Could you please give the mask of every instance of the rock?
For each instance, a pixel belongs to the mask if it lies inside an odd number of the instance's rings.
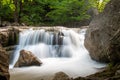
[[[120,75],[120,70],[117,70],[115,74],[116,75]]]
[[[12,26],[20,26],[20,24],[16,22],[15,22],[10,25]]]
[[[91,7],[93,8],[90,8],[87,12],[90,16],[91,21],[95,16],[99,14],[99,12],[97,8]]]
[[[22,50],[21,49],[20,54],[18,61],[16,62],[15,67],[19,67],[28,66],[40,66],[42,63],[39,59],[32,54],[32,52],[24,50]]]
[[[117,65],[108,66],[103,70],[94,74],[88,76],[83,79],[88,80],[120,80],[119,68],[120,64],[115,64]],[[76,79],[74,80],[78,80],[80,79]]]
[[[68,75],[63,72],[59,72],[57,73],[56,73],[53,79],[54,80],[71,80]]]
[[[3,48],[7,51],[15,50],[16,49],[16,45],[14,45],[5,47]]]
[[[10,22],[6,21],[3,21],[2,24],[3,27],[8,26],[10,26]]]
[[[8,43],[9,47],[11,45],[16,45],[18,42],[19,34],[19,30],[13,27],[10,27],[8,30]]]
[[[5,28],[4,30],[0,29],[0,45],[1,43],[3,47],[4,45],[4,47],[17,44],[19,35],[19,30],[18,30],[13,27],[9,27],[11,28]]]
[[[90,80],[92,79],[87,79],[82,77],[78,77],[73,80]]]
[[[58,45],[63,45],[63,41],[64,35],[62,32],[59,32],[58,35]]]
[[[0,46],[0,80],[9,80],[9,76],[10,77],[8,69],[9,69],[9,64],[8,60],[9,62],[9,57],[6,51]]]
[[[120,4],[117,3],[120,3],[120,0],[111,0],[107,5],[105,8],[105,10],[100,14],[95,17],[90,24],[88,29],[86,33],[85,40],[85,46],[89,52],[91,57],[92,57],[92,59],[103,62],[110,62],[108,61],[117,62],[115,61],[119,62],[120,60],[120,48],[119,43],[113,45],[118,45],[111,48],[108,47],[111,46],[111,42],[116,42],[116,40],[115,39],[111,41],[111,37],[112,39],[116,33],[120,28]],[[120,41],[118,38],[117,43],[118,41],[118,40]],[[119,32],[118,34],[120,34]]]
[[[9,32],[0,32],[0,44],[2,44],[2,46],[7,46],[8,42],[8,36],[9,38],[8,33]]]
[[[118,29],[118,30],[115,34],[110,40],[109,47],[108,45],[107,51],[106,51],[109,56],[109,59],[110,61],[115,63],[119,63],[120,59],[120,29]],[[115,53],[115,54],[114,55],[114,53]]]
[[[63,45],[63,41],[64,35],[62,32],[59,32],[55,34],[54,34],[53,38],[54,36],[53,41],[53,45]]]

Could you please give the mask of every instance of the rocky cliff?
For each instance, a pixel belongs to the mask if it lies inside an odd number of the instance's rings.
[[[107,5],[104,11],[100,14],[95,17],[90,24],[86,34],[85,42],[85,46],[90,53],[90,55],[92,58],[92,59],[103,62],[108,62],[110,61],[115,62],[119,62],[120,60],[120,0],[111,0]]]
[[[0,46],[0,80],[9,80],[9,70],[8,72],[9,66],[9,62],[8,64],[9,60],[9,57],[6,51]]]

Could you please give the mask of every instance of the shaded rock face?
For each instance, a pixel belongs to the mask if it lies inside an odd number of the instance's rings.
[[[9,67],[9,63],[8,60],[9,62],[9,57],[6,51],[0,46],[0,80],[9,80],[10,75],[9,77],[9,70],[8,72]]]
[[[19,34],[19,30],[18,30],[14,28],[7,28],[6,30],[2,31],[0,31],[0,44],[3,44],[1,45],[5,47],[6,46],[13,45],[17,44]]]
[[[120,4],[117,3],[120,3],[120,0],[111,0],[107,5],[104,11],[93,19],[89,26],[89,27],[86,33],[85,40],[85,46],[90,53],[90,55],[92,58],[92,59],[103,62],[114,61],[112,62],[120,61],[120,46],[118,47],[119,46],[114,46],[114,48],[109,48],[110,45],[111,47],[111,42],[113,45],[113,43],[117,41],[117,42],[120,41],[120,39],[116,39],[110,40],[115,36],[116,32],[118,35],[120,35],[120,32],[117,31],[120,29]],[[120,43],[117,43],[117,45],[120,45]],[[117,36],[119,37],[120,37],[120,36]]]
[[[53,45],[63,45],[63,40],[64,34],[61,32],[54,34],[53,43]]]
[[[1,45],[6,46],[8,42],[8,33],[6,32],[0,32],[0,44],[3,44]]]
[[[19,30],[18,30],[14,28],[9,28],[11,29],[8,29],[9,38],[8,39],[8,45],[7,43],[8,47],[10,45],[16,45],[18,42],[19,34]]]
[[[53,79],[54,80],[71,80],[68,75],[63,72],[59,72],[57,73],[56,73]]]
[[[15,67],[19,67],[30,66],[40,66],[42,63],[39,59],[32,54],[32,52],[24,50],[21,50],[20,52],[20,56],[18,60],[15,65]]]

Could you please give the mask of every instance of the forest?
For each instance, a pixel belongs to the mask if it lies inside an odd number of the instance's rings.
[[[74,22],[78,22],[85,19],[89,19],[90,17],[91,16],[87,13],[89,9],[93,7],[97,9],[100,12],[102,12],[105,6],[105,4],[110,0],[0,0],[0,24],[2,27],[2,22],[6,21],[11,23],[16,22],[14,23],[19,23],[19,24],[23,23],[27,25],[57,25],[61,25],[67,23]]]

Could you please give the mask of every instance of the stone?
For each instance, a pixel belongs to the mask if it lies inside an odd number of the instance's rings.
[[[10,25],[12,26],[20,26],[20,24],[16,22],[15,22]]]
[[[0,46],[0,80],[9,80],[10,76],[9,73],[8,69],[9,71],[9,56],[5,50]]]
[[[59,72],[57,73],[56,73],[53,79],[54,80],[71,80],[69,76],[63,72]]]
[[[8,42],[8,36],[9,38],[8,33],[7,31],[5,32],[0,32],[0,44],[3,46],[7,46]]]
[[[32,52],[24,50],[22,50],[21,49],[19,58],[14,67],[19,67],[32,66],[40,66],[42,63],[37,57],[32,54]]]
[[[117,62],[115,61],[119,62],[120,60],[120,42],[119,44],[120,39],[114,40],[116,39],[110,40],[113,38],[120,28],[120,4],[117,3],[120,3],[120,0],[111,0],[106,6],[103,12],[95,17],[94,18],[91,22],[85,36],[85,46],[89,52],[92,59],[97,60],[95,61],[106,62]],[[113,42],[117,42],[117,44],[113,44]],[[120,33],[119,31],[118,36]],[[113,46],[114,47],[109,47],[112,46]],[[111,44],[112,42],[112,45]]]
[[[58,35],[58,45],[63,45],[63,41],[64,35],[62,32],[59,32]]]
[[[63,45],[63,41],[64,35],[62,32],[57,32],[59,33],[54,34],[53,43],[53,45]]]
[[[116,75],[120,75],[120,70],[117,70],[115,74]]]
[[[92,79],[87,79],[82,77],[78,77],[73,80],[90,80]]]
[[[13,27],[10,27],[8,30],[8,43],[9,47],[11,45],[16,45],[18,42],[19,34],[19,30]]]
[[[3,21],[2,24],[3,27],[8,26],[10,26],[10,22],[6,21]]]
[[[19,30],[18,30],[13,27],[9,27],[11,28],[5,28],[4,30],[0,29],[0,44],[4,47],[17,44],[19,35]]]

